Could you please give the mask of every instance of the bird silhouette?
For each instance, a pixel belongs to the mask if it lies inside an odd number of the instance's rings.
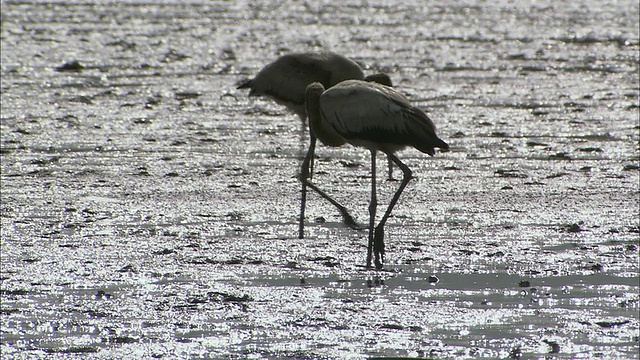
[[[250,89],[249,96],[265,96],[272,99],[277,103],[283,105],[299,116],[302,122],[306,124],[307,115],[305,107],[305,91],[307,86],[314,82],[320,82],[326,89],[344,80],[352,79],[378,82],[388,86],[392,85],[389,76],[383,73],[374,74],[366,77],[359,65],[350,59],[332,52],[306,52],[285,54],[262,68],[253,79],[248,80],[239,85],[237,89]]]
[[[371,198],[369,208],[369,231],[366,267],[371,268],[373,254],[376,268],[381,269],[384,262],[384,227],[402,192],[412,177],[412,171],[393,153],[409,146],[431,156],[435,155],[435,147],[446,151],[450,146],[436,135],[436,129],[431,119],[420,109],[411,105],[401,93],[385,85],[357,80],[346,80],[326,90],[321,83],[310,84],[306,89],[305,95],[310,131],[313,134],[307,154],[302,163],[300,177],[303,187],[299,225],[299,237],[304,237],[304,210],[306,206],[306,187],[310,187],[319,192],[323,192],[309,180],[309,162],[313,156],[317,139],[327,146],[337,147],[347,143],[370,150],[371,156]],[[377,205],[376,186],[376,151],[384,152],[403,172],[403,178],[379,223],[375,225]],[[325,192],[323,197],[330,198]]]

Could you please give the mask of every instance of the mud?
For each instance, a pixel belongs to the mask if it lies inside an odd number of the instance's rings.
[[[474,358],[637,358],[639,349],[639,60],[638,4],[635,0],[573,3],[549,1],[439,2],[318,3],[283,1],[277,3],[180,1],[114,3],[2,1],[1,168],[1,352],[3,358],[357,358],[380,357]],[[308,198],[307,239],[296,239],[299,189],[296,177],[307,138],[298,119],[270,101],[251,98],[234,86],[282,53],[329,49],[356,59],[369,72],[385,71],[414,104],[428,111],[452,150],[430,158],[412,149],[398,154],[415,173],[386,227],[387,263],[383,271],[365,270],[366,232],[345,228],[338,213],[315,195]],[[348,207],[361,223],[367,222],[370,165],[367,151],[349,147],[331,149],[320,146],[314,181]],[[379,183],[380,205],[386,204],[399,182]]]

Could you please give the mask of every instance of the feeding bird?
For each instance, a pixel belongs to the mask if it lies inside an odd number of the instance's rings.
[[[306,204],[306,186],[321,192],[309,179],[309,163],[313,156],[317,139],[327,146],[338,147],[346,143],[371,150],[371,196],[369,208],[369,231],[366,266],[370,269],[373,255],[376,268],[381,269],[384,262],[384,226],[400,196],[412,176],[412,171],[393,153],[409,146],[431,156],[435,155],[435,147],[446,151],[450,146],[436,135],[436,128],[431,119],[420,109],[411,105],[401,93],[388,86],[357,80],[346,80],[326,90],[321,83],[314,83],[307,86],[305,96],[310,132],[313,134],[307,154],[303,161],[300,177],[303,187],[299,228],[299,238],[304,236],[304,211]],[[377,207],[376,186],[376,151],[384,152],[403,172],[403,178],[378,225],[374,225]],[[323,197],[331,198],[324,193]]]
[[[249,96],[265,96],[284,106],[299,116],[304,127],[306,123],[307,115],[305,107],[305,91],[307,86],[314,82],[320,82],[326,89],[344,80],[352,79],[370,81],[392,86],[391,78],[386,74],[382,73],[373,74],[365,77],[363,72],[359,65],[350,59],[332,52],[306,52],[304,53],[291,53],[280,57],[260,70],[254,78],[246,81],[236,88],[241,89],[250,89]],[[388,171],[389,179],[392,180],[392,161],[388,160]],[[311,173],[313,168],[313,161],[310,161]]]
[[[244,82],[236,88],[241,89],[250,89],[249,96],[265,96],[271,98],[277,103],[283,105],[300,117],[301,121],[306,122],[307,115],[305,107],[305,90],[308,85],[314,82],[320,82],[326,89],[344,80],[352,79],[378,82],[388,86],[392,86],[390,78],[387,74],[381,73],[365,76],[359,65],[350,59],[332,52],[306,52],[304,53],[291,53],[280,57],[260,70],[255,77]]]

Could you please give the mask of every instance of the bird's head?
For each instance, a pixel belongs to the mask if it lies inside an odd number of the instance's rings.
[[[373,82],[390,87],[394,87],[393,86],[392,82],[388,74],[384,73],[378,73],[370,75],[369,75],[364,78],[365,81],[369,82]]]
[[[306,89],[305,96],[308,100],[309,96],[320,97],[325,90],[324,86],[320,83],[319,82],[316,82],[309,84]]]

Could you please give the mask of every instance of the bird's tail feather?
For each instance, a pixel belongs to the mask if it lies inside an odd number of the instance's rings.
[[[438,138],[437,140],[438,140],[436,144],[434,146],[435,148],[439,148],[443,150],[449,150],[449,146],[446,142],[441,139]]]
[[[441,150],[448,151],[449,145],[445,142],[436,136],[426,143],[414,144],[413,146],[420,151],[427,154],[431,156],[435,156],[435,148],[440,148]]]
[[[252,89],[253,81],[253,79],[249,79],[242,83],[238,86],[237,85],[237,89]]]

